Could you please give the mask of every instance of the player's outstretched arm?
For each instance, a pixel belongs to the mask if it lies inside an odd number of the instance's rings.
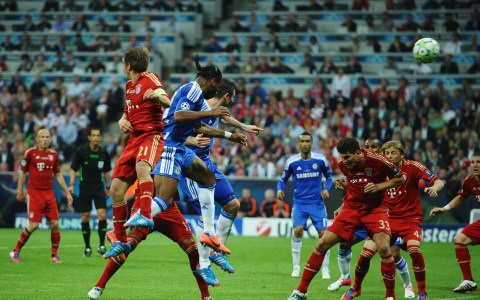
[[[59,173],[55,173],[55,177],[60,187],[64,193],[68,201],[68,205],[72,205],[73,203],[73,199],[71,194],[68,189],[65,181],[63,176],[61,172],[57,172]]]
[[[188,137],[186,141],[186,145],[189,146],[196,146],[200,148],[206,148],[210,143],[210,138],[206,137],[204,137],[202,133],[201,134],[197,134],[195,137],[191,136]]]
[[[174,123],[189,123],[201,120],[207,118],[214,118],[228,116],[230,115],[229,111],[226,107],[220,106],[208,111],[195,111],[179,109],[180,110],[175,111],[174,116]],[[181,109],[183,107],[179,104]]]
[[[252,134],[259,135],[262,130],[263,132],[263,128],[260,128],[254,125],[248,125],[241,122],[237,120],[231,116],[226,116],[228,117],[222,117],[220,120],[222,123],[228,125],[241,129],[246,132]]]
[[[218,129],[203,123],[197,123],[194,128],[194,132],[198,134],[202,133],[205,136],[218,138],[222,138],[241,144],[246,146],[247,144],[247,138],[245,135],[236,133],[231,133],[227,131],[220,130]]]
[[[431,216],[436,216],[444,213],[449,210],[458,206],[464,203],[467,198],[465,198],[459,195],[458,195],[453,199],[448,203],[448,204],[443,207],[436,207],[431,210],[430,215]]]
[[[431,187],[428,187],[424,189],[424,192],[428,194],[431,197],[436,197],[438,196],[438,192],[443,188],[445,184],[444,183],[441,179],[437,179]]]
[[[171,104],[171,101],[167,94],[164,90],[163,88],[159,88],[155,90],[151,89],[148,89],[144,94],[143,99],[146,100],[154,101],[155,102],[164,108],[169,108]]]

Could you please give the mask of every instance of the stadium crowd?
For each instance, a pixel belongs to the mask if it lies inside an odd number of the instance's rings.
[[[353,20],[348,12],[341,25],[350,33],[356,33],[362,21],[370,32],[395,32],[400,35],[385,49],[371,35],[365,44],[353,34],[351,56],[346,65],[337,65],[328,54],[320,65],[310,58],[323,52],[321,43],[312,35],[308,44],[301,44],[294,34],[289,43],[281,43],[275,34],[279,32],[297,32],[312,33],[319,29],[308,14],[295,16],[294,11],[280,1],[272,1],[272,16],[264,23],[256,20],[257,1],[249,1],[243,9],[250,13],[250,23],[243,23],[233,14],[227,22],[228,31],[232,32],[231,43],[221,45],[213,34],[175,65],[174,72],[193,75],[192,57],[195,51],[232,53],[229,62],[222,70],[225,77],[238,78],[237,99],[231,108],[232,116],[245,123],[254,124],[266,130],[259,136],[250,136],[249,148],[215,139],[212,159],[226,175],[271,178],[278,178],[287,158],[297,151],[295,145],[296,138],[305,130],[314,137],[314,151],[326,156],[334,174],[339,174],[335,145],[340,138],[352,136],[358,139],[377,138],[382,141],[402,140],[406,148],[406,158],[422,162],[446,181],[449,196],[457,191],[469,167],[469,157],[480,144],[480,90],[473,80],[465,79],[458,88],[447,88],[441,80],[433,84],[427,80],[420,85],[409,84],[410,74],[434,74],[430,65],[411,64],[409,74],[401,73],[392,58],[376,75],[382,80],[380,86],[369,86],[363,76],[362,65],[355,57],[360,53],[408,53],[422,30],[448,33],[452,40],[441,46],[446,57],[439,70],[440,74],[480,73],[480,54],[469,68],[459,68],[455,61],[456,56],[480,51],[476,39],[466,44],[458,40],[460,32],[478,32],[480,25],[476,1],[467,1],[471,6],[455,1],[426,0],[417,5],[415,0],[386,1],[383,10],[398,9],[414,12],[419,9],[442,10],[468,7],[471,11],[470,19],[458,21],[448,12],[443,21],[436,23],[429,15],[422,24],[415,23],[410,13],[406,13],[406,22],[393,21],[386,11],[380,21],[366,14],[364,20]],[[129,12],[134,11],[203,12],[201,1],[65,1],[47,0],[41,12],[76,12],[75,22],[71,24],[59,13],[55,21],[43,17],[35,24],[27,13],[23,22],[9,26],[0,23],[5,38],[0,45],[0,67],[3,72],[16,72],[11,81],[0,77],[0,171],[17,171],[22,153],[33,144],[33,133],[41,127],[51,129],[53,146],[66,166],[75,147],[86,142],[86,130],[92,126],[107,129],[118,120],[123,111],[124,91],[122,80],[113,79],[109,84],[100,83],[97,75],[110,75],[115,78],[122,76],[121,50],[127,46],[143,44],[158,57],[162,57],[161,46],[151,41],[156,33],[181,32],[173,16],[164,24],[152,22],[148,15],[144,17],[142,26],[132,26],[120,16],[117,23],[108,23],[102,16],[96,21],[85,21],[82,12],[88,11]],[[306,90],[288,88],[286,93],[264,87],[259,80],[250,85],[241,76],[252,74],[297,74],[296,69],[283,63],[279,58],[261,53],[302,53],[304,60],[300,67],[307,68],[315,83]],[[350,4],[344,1],[326,0],[322,3],[312,0],[300,3],[296,11],[348,10],[370,12],[372,7],[368,0],[357,0]],[[121,44],[114,35],[98,35],[89,45],[82,41],[82,35],[88,32],[129,32],[146,35],[146,42],[138,43],[133,34],[129,45]],[[109,134],[103,140],[115,163],[125,144],[126,137]],[[269,32],[268,41],[260,45],[251,37],[242,46],[234,35],[240,32]],[[95,56],[86,65],[75,61],[75,54],[80,52],[95,53],[99,56],[113,55],[115,59],[105,64]],[[65,83],[62,75],[49,86],[42,77],[50,72],[61,72],[73,75],[73,82]],[[38,32],[58,33],[58,41],[51,45],[44,34],[37,45],[30,40]],[[0,6],[1,14],[19,11],[17,0],[6,0]],[[20,50],[22,62],[14,68],[4,55]],[[32,57],[32,50],[57,52],[57,61],[46,62],[42,53]],[[37,73],[34,83],[24,84],[21,77],[24,72]],[[274,11],[290,11],[286,22],[277,22]],[[405,44],[400,37],[403,32],[415,33],[415,39]],[[22,32],[21,41],[11,41],[11,32]],[[93,74],[90,82],[81,82],[81,74]],[[237,62],[238,54],[249,53],[245,62]],[[63,33],[76,33],[75,40],[66,40]],[[398,86],[386,77],[399,75]],[[168,88],[171,94],[177,87],[172,85]],[[318,75],[329,75],[329,81]]]

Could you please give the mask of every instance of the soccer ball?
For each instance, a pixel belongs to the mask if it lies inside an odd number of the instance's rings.
[[[417,61],[421,62],[422,63],[430,63],[432,62],[439,56],[440,52],[440,47],[437,41],[431,38],[422,38],[416,42],[413,48],[413,54]]]

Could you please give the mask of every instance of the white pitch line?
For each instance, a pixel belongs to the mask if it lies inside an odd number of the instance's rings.
[[[439,300],[454,300],[463,299],[461,300],[466,299],[478,299],[479,297],[479,295],[475,295],[477,296],[465,296],[461,298],[446,298],[436,299]]]

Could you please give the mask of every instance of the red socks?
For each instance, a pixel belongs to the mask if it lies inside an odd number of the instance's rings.
[[[201,293],[201,297],[204,298],[209,297],[210,295],[208,288],[208,284],[204,281],[202,277],[198,275],[195,271],[197,266],[199,263],[199,256],[197,247],[196,243],[192,240],[192,242],[185,246],[185,249],[183,249],[187,255],[189,259],[190,268],[196,280]]]
[[[297,289],[300,293],[306,293],[309,285],[311,281],[319,271],[322,265],[326,252],[321,252],[316,246],[314,250],[308,260],[304,269],[301,281]]]
[[[114,205],[113,210],[113,220],[114,230],[117,240],[123,243],[127,243],[126,230],[124,227],[128,213],[128,208],[127,204],[122,204],[122,205],[115,207]]]
[[[13,251],[18,252],[20,252],[22,247],[25,245],[29,238],[31,234],[26,228],[21,232],[21,233],[16,245]]]
[[[372,258],[375,254],[375,252],[367,248],[363,248],[356,267],[355,274],[354,282],[354,286],[353,286],[355,290],[360,291],[362,283],[368,271],[370,266],[370,262]]]
[[[109,280],[124,263],[126,260],[126,256],[124,255],[118,255],[120,256],[115,256],[109,259],[105,268],[99,280],[95,286],[102,288],[105,288],[106,285]]]
[[[418,289],[417,293],[420,294],[423,292],[427,293],[426,292],[426,270],[425,263],[423,255],[420,250],[420,247],[417,245],[411,245],[407,247],[407,249],[412,259],[412,265],[417,284]]]
[[[51,231],[51,235],[52,251],[52,256],[53,256],[57,255],[58,247],[59,249],[60,237],[60,233],[58,230],[57,232]]]
[[[395,297],[395,262],[392,254],[389,255],[384,257],[381,257],[381,271],[385,287],[386,287],[386,298],[391,297]]]
[[[461,269],[463,275],[463,279],[473,281],[473,278],[470,263],[471,257],[468,249],[466,244],[460,243],[455,243],[455,249],[457,261]]]
[[[138,187],[140,191],[140,214],[145,217],[151,219],[151,203],[154,192],[154,185],[153,181],[148,181],[140,183]]]

